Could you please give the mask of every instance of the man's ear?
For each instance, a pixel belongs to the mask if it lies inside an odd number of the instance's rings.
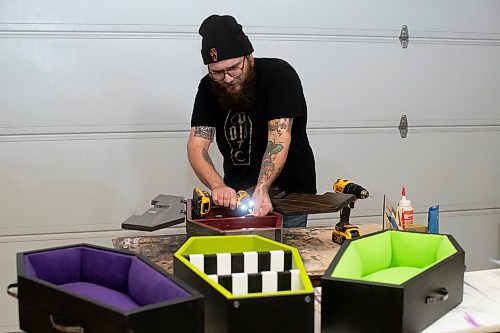
[[[247,54],[247,58],[252,65],[254,64],[254,60],[253,53],[252,53],[248,55]]]

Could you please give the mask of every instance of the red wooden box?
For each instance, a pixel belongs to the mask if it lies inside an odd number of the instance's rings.
[[[283,229],[282,220],[282,215],[277,213],[272,213],[266,216],[259,217],[249,216],[236,216],[230,209],[222,207],[212,207],[210,211],[202,218],[193,216],[192,209],[192,200],[188,199],[186,205],[186,230],[188,237],[192,236],[225,235],[258,235],[275,241],[282,242],[282,233]]]

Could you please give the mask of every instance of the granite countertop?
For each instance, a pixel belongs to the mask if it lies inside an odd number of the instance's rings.
[[[298,249],[306,269],[312,279],[319,279],[323,274],[340,248],[340,246],[331,240],[331,234],[334,227],[331,226],[327,227],[301,228],[291,228],[283,230],[283,243],[294,247]],[[162,235],[130,237],[120,237],[112,240],[115,248],[128,250],[132,252],[144,255],[160,267],[168,272],[173,273],[173,255],[187,239],[186,235]],[[364,225],[359,225],[360,230],[363,235],[375,232],[381,230],[381,225],[377,224],[368,224]]]

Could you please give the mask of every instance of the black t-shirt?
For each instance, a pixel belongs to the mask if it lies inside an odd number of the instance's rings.
[[[260,171],[263,155],[266,149],[268,140],[268,121],[275,119],[288,118],[294,118],[292,127],[291,142],[286,162],[281,172],[272,185],[287,193],[316,193],[316,178],[314,157],[306,134],[307,108],[300,80],[295,70],[286,62],[280,59],[268,58],[254,58],[256,81],[256,102],[253,110],[246,112],[235,110],[224,111],[220,109],[212,93],[208,75],[201,79],[195,101],[191,122],[191,126],[207,126],[216,128],[216,141],[219,149],[223,156],[224,182],[235,190],[246,189],[256,185]]]

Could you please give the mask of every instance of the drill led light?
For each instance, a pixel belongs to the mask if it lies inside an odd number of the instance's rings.
[[[249,197],[248,199],[244,199],[238,207],[238,209],[242,212],[246,214],[252,214],[254,209],[254,203]]]

